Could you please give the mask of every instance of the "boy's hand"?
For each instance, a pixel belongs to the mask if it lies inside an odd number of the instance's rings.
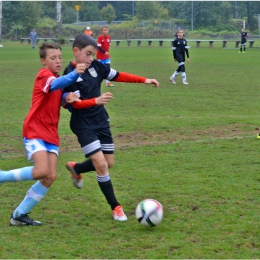
[[[66,97],[66,102],[68,103],[72,103],[76,101],[81,101],[78,96],[78,95],[73,92],[69,92],[69,93]]]
[[[113,94],[109,92],[105,92],[107,93],[104,93],[100,96],[97,98],[96,99],[96,104],[99,105],[107,104],[110,100],[111,99],[113,99]]]
[[[83,74],[86,69],[86,65],[83,63],[79,63],[81,64],[77,64],[76,69],[77,74]]]
[[[188,63],[190,63],[190,59],[189,58],[187,59]]]
[[[154,84],[154,87],[159,87],[159,82],[155,79],[146,79],[145,84]]]

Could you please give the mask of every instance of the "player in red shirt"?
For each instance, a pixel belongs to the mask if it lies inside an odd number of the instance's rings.
[[[97,43],[98,45],[97,58],[101,63],[107,65],[110,69],[110,55],[109,50],[111,43],[111,38],[109,34],[108,36],[109,30],[107,26],[103,26],[101,31],[101,35],[98,36]],[[115,86],[108,80],[106,80],[106,86],[111,87]]]
[[[28,215],[31,210],[45,195],[56,178],[56,171],[58,159],[59,142],[58,129],[58,124],[60,116],[60,108],[62,97],[62,88],[74,83],[84,72],[87,66],[83,63],[79,63],[72,72],[66,75],[59,77],[59,73],[62,67],[62,56],[61,47],[55,43],[45,43],[39,48],[40,60],[43,65],[36,77],[33,90],[31,107],[25,119],[23,126],[23,138],[28,158],[35,165],[27,167],[6,171],[0,170],[0,183],[33,180],[38,180],[27,192],[25,198],[12,214],[10,220],[11,225],[27,225],[38,226],[42,223],[31,219]],[[82,103],[75,93],[69,93],[66,98],[66,102],[75,104]],[[88,106],[93,106],[99,103],[99,97],[93,102]]]

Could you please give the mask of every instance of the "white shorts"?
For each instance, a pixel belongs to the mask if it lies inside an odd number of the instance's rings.
[[[55,153],[58,157],[59,155],[59,147],[50,143],[44,141],[39,139],[27,139],[24,137],[23,139],[26,151],[27,156],[29,161],[33,162],[32,157],[32,155],[36,152],[41,151],[45,151]]]

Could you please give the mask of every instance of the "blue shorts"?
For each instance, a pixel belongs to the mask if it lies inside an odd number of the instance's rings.
[[[55,153],[58,157],[59,155],[59,147],[50,143],[44,141],[39,139],[27,139],[24,137],[23,139],[26,151],[27,156],[29,161],[33,162],[32,157],[32,155],[36,152],[41,151],[45,151]]]
[[[110,64],[110,58],[106,58],[108,59],[100,60],[99,60],[102,64],[107,65],[105,64]]]

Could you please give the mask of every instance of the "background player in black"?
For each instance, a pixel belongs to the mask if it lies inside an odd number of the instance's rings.
[[[178,64],[178,68],[177,69],[170,78],[170,81],[174,84],[176,84],[175,79],[177,75],[178,75],[181,71],[182,75],[183,84],[188,84],[186,77],[185,68],[184,61],[185,63],[185,52],[187,56],[188,63],[190,63],[189,54],[188,50],[189,46],[187,46],[187,42],[183,37],[184,33],[182,29],[178,29],[177,34],[178,34],[178,38],[174,40],[172,50],[173,48],[173,55],[175,63],[177,60]]]
[[[242,49],[244,54],[245,53],[246,47],[247,38],[249,35],[245,30],[245,28],[242,28],[241,32],[241,36],[240,51],[237,53],[242,53]]]
[[[74,185],[78,188],[82,188],[82,178],[81,173],[92,171],[96,171],[98,184],[112,210],[112,215],[115,220],[126,221],[127,219],[122,207],[115,197],[112,184],[108,170],[114,163],[114,145],[112,135],[110,130],[109,117],[103,104],[95,107],[87,108],[82,107],[77,109],[73,108],[71,116],[70,125],[72,131],[77,137],[85,156],[87,160],[81,163],[69,162],[65,165],[71,173]],[[83,103],[88,99],[92,99],[100,96],[102,90],[100,90],[102,81],[107,79],[111,81],[152,84],[158,88],[159,82],[154,79],[149,79],[123,72],[118,72],[111,68],[103,64],[94,58],[98,49],[96,41],[92,38],[84,34],[76,36],[73,45],[74,60],[66,67],[64,75],[75,69],[76,63],[84,63],[88,67],[75,84],[73,84],[65,89],[66,92],[73,92],[78,94]],[[65,99],[66,93],[63,94]]]

